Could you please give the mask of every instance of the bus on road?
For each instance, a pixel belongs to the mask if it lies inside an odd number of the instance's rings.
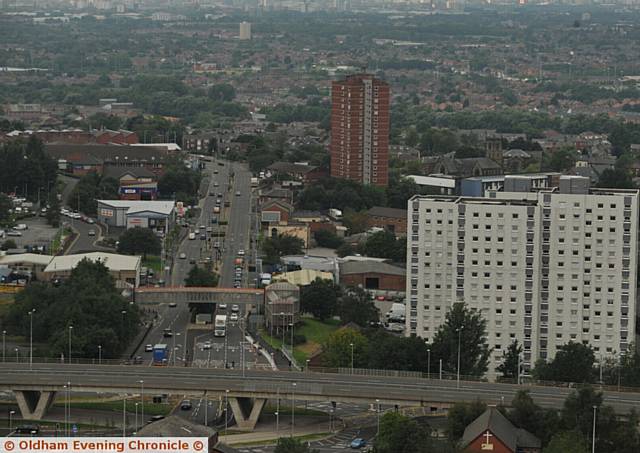
[[[226,334],[227,315],[216,315],[215,317],[214,330],[214,336],[217,337],[224,337]]]

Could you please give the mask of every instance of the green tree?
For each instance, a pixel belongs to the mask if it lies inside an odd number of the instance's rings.
[[[550,154],[546,153],[543,154],[543,161],[542,165],[544,170],[549,171],[554,171],[563,172],[573,167],[577,159],[577,153],[575,149],[569,148],[570,149],[565,148],[554,151]]]
[[[407,178],[390,178],[389,185],[386,190],[387,196],[386,195],[388,207],[391,207],[406,210],[408,200],[413,196],[422,193],[422,189],[411,179]]]
[[[97,200],[102,199],[117,199],[119,186],[118,182],[114,178],[103,177],[95,172],[90,172],[79,180],[70,195],[68,202],[71,207],[80,211],[88,215],[95,215],[97,212]]]
[[[432,355],[436,360],[442,359],[444,369],[450,373],[457,373],[458,351],[460,349],[460,374],[480,377],[487,371],[490,352],[486,339],[486,322],[479,313],[469,309],[462,303],[455,303],[446,315],[444,324],[440,326],[435,334],[432,344]]]
[[[279,263],[280,257],[288,255],[297,255],[303,253],[304,241],[301,239],[291,235],[285,234],[276,234],[278,235],[267,238],[262,241],[261,247],[262,251],[265,256],[263,260],[266,264],[274,264]]]
[[[514,340],[509,346],[506,351],[503,352],[503,359],[501,364],[495,369],[501,374],[503,378],[512,379],[517,378],[517,373],[519,372],[520,360],[520,355],[522,352],[522,347],[519,345],[517,340]]]
[[[333,316],[337,308],[338,299],[341,293],[340,286],[333,283],[333,281],[317,278],[308,285],[301,288],[301,311],[312,314],[317,319],[323,321]]]
[[[629,172],[622,169],[617,168],[615,169],[605,169],[601,174],[598,180],[597,187],[607,188],[626,189],[632,189],[635,187],[632,179],[629,174]]]
[[[118,247],[117,249],[119,253],[131,255],[142,254],[145,260],[148,254],[157,255],[161,252],[161,242],[157,235],[149,228],[142,228],[136,227],[134,228],[130,228],[120,235]]]
[[[34,309],[33,324],[33,337],[35,342],[49,344],[47,351],[55,357],[68,354],[69,325],[73,327],[72,353],[74,357],[93,358],[97,356],[98,345],[102,346],[103,358],[117,358],[137,334],[139,323],[138,309],[122,296],[107,268],[103,263],[85,259],[78,264],[68,277],[60,285],[55,286],[50,283],[32,282],[16,296],[16,301],[10,308],[5,318],[5,325],[12,334],[28,336],[30,331],[29,312]]]
[[[602,407],[603,397],[602,392],[597,392],[592,386],[585,386],[571,393],[565,400],[561,413],[561,418],[563,427],[570,430],[574,429],[582,433],[585,437],[589,437],[592,430],[594,406],[598,408]]]
[[[308,445],[309,444],[295,438],[287,437],[282,437],[278,439],[274,452],[275,453],[319,453],[317,449],[313,449]]]
[[[368,227],[368,216],[365,210],[360,212],[349,209],[344,212],[343,219],[344,226],[346,226],[350,234],[355,234],[364,232]]]
[[[47,205],[46,219],[48,224],[55,228],[59,227],[60,221],[60,203],[59,203],[57,191],[53,190],[50,194],[49,199]]]
[[[400,238],[396,239],[395,235],[389,231],[385,230],[383,231],[379,231],[369,236],[364,244],[363,249],[364,254],[367,256],[391,259],[396,262],[406,262],[406,238]]]
[[[185,287],[216,287],[218,283],[218,275],[206,269],[193,265],[188,274],[185,280]]]
[[[349,328],[340,328],[329,335],[326,341],[323,345],[323,361],[325,366],[332,367],[350,367],[353,356],[353,365],[357,368],[366,366],[366,353],[368,341],[366,337],[355,329]]]
[[[455,403],[449,410],[447,417],[446,433],[449,439],[453,441],[458,441],[462,436],[466,427],[486,410],[486,404],[478,400],[469,403],[463,402]]]
[[[375,329],[368,334],[369,344],[367,355],[367,367],[375,369],[408,370],[406,371],[421,371],[426,372],[428,368],[428,351],[429,347],[422,338],[416,336],[406,337],[393,335],[381,329]],[[431,367],[432,372],[436,371],[439,364],[432,362]]]
[[[0,250],[4,251],[17,248],[17,246],[16,242],[12,239],[8,239],[4,241],[0,247]]]
[[[314,233],[314,238],[316,242],[319,247],[324,247],[328,248],[335,249],[339,248],[344,242],[344,240],[331,231],[325,230],[319,230]]]
[[[592,348],[581,343],[569,342],[558,349],[552,361],[546,362],[540,359],[536,364],[533,373],[538,379],[559,382],[572,382],[583,383],[592,382],[595,376],[594,371],[595,356]]]
[[[344,296],[339,300],[338,307],[338,314],[343,324],[354,323],[364,327],[369,327],[370,323],[379,321],[379,311],[371,299],[366,291],[358,287],[351,287],[346,290]]]
[[[556,432],[560,423],[559,417],[557,411],[544,409],[537,405],[535,403],[527,390],[518,390],[511,403],[511,410],[506,414],[512,423],[518,427],[525,429],[537,436],[542,441],[543,445],[547,443],[552,435]]]
[[[13,205],[11,199],[6,195],[0,192],[0,226],[6,227],[11,225],[13,221],[10,210],[12,209]]]
[[[163,199],[173,199],[191,204],[197,204],[198,194],[201,178],[199,173],[186,167],[182,161],[178,160],[169,164],[163,175],[158,182],[158,190]]]
[[[380,419],[380,428],[374,444],[376,453],[428,453],[433,452],[430,435],[430,430],[428,426],[421,425],[415,420],[395,412],[386,412]]]
[[[590,451],[587,439],[578,431],[564,431],[556,434],[552,437],[550,442],[544,450],[545,453],[589,453]]]
[[[357,252],[355,250],[351,245],[352,244],[344,243],[336,249],[336,254],[340,257],[350,256]]]

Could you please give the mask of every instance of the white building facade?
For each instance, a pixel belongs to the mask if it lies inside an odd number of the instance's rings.
[[[638,214],[638,190],[589,189],[583,178],[562,176],[559,190],[532,192],[493,192],[489,198],[415,196],[408,202],[407,305],[407,334],[420,336],[431,342],[438,328],[444,321],[447,310],[456,302],[464,302],[472,309],[479,311],[487,322],[487,341],[492,350],[489,377],[502,360],[503,353],[512,341],[517,340],[524,348],[523,361],[525,367],[532,367],[538,358],[551,359],[559,347],[571,341],[589,344],[594,348],[597,358],[624,353],[635,339]]]

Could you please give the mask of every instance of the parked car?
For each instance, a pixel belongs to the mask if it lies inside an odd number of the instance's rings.
[[[357,438],[351,441],[350,448],[353,449],[358,449],[362,448],[366,446],[366,440],[361,438]]]
[[[235,304],[233,304],[231,308],[232,312],[235,313],[239,312],[239,305]]]
[[[88,235],[91,236],[95,236],[96,234],[95,230],[92,229],[88,231]]]
[[[203,345],[203,349],[206,350],[210,350],[211,348],[211,341],[206,341]]]
[[[145,347],[145,352],[152,352],[153,350],[153,345],[151,344],[147,344]]]
[[[240,256],[244,256],[245,254],[245,253],[244,249],[240,249],[239,251],[238,249],[238,255]]]
[[[192,404],[190,400],[184,400],[181,402],[180,409],[183,410],[189,410],[192,408]]]
[[[14,230],[10,230],[6,232],[7,237],[8,236],[21,237],[22,235],[23,234],[19,231]]]
[[[186,259],[186,253],[182,252],[181,254],[180,252],[179,258],[182,259]]]
[[[218,308],[221,310],[225,310],[227,309],[227,305],[228,304],[222,303],[218,305]]]
[[[14,227],[15,230],[27,230],[28,228],[29,227],[25,224],[19,224]]]
[[[230,316],[230,321],[232,321],[237,322],[238,320],[238,314],[236,313],[232,313]]]

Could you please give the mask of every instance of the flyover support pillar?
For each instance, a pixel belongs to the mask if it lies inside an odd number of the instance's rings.
[[[266,398],[257,398],[253,399],[244,397],[229,397],[228,401],[238,428],[244,430],[254,430],[255,427],[266,402]]]
[[[24,420],[41,420],[51,405],[55,397],[56,391],[15,390],[12,391],[14,392],[19,409]]]

